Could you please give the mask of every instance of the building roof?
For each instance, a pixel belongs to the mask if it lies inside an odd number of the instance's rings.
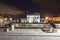
[[[33,13],[35,14],[26,14],[29,15],[41,15],[37,13]]]

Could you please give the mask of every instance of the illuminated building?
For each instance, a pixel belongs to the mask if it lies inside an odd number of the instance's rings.
[[[6,18],[5,18],[4,19],[6,24],[8,19]]]
[[[27,22],[26,18],[21,18],[21,23],[26,23]]]
[[[0,23],[3,23],[4,21],[4,19],[2,18],[0,18]]]
[[[27,22],[30,23],[40,23],[40,14],[28,14],[27,17]]]
[[[54,22],[60,22],[60,17],[45,17],[45,21],[46,21],[49,22],[47,21]]]
[[[50,20],[53,22],[60,22],[60,17],[54,17]]]
[[[12,18],[9,18],[10,21],[12,21]]]
[[[40,21],[40,23],[44,23],[45,22],[44,18],[41,18]]]
[[[1,15],[0,18],[0,23],[4,23],[4,19]]]

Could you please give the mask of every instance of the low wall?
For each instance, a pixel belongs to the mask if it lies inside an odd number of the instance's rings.
[[[41,28],[45,26],[47,27],[51,26],[48,24],[14,24],[13,23],[14,27],[37,27]]]
[[[20,24],[17,23],[12,25],[14,25],[14,27],[41,27],[39,28],[46,27],[50,27],[50,24],[22,24],[18,23]],[[60,24],[55,24],[56,26],[56,28],[60,29]]]

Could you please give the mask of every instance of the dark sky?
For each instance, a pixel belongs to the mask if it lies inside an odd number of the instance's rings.
[[[52,14],[56,16],[56,15],[60,16],[60,0],[0,0],[0,2],[8,4],[9,6],[13,6],[18,9],[20,10],[29,11],[35,12],[39,12],[43,15],[46,14],[47,15]]]
[[[24,10],[29,10],[37,7],[34,6],[36,6],[32,1],[26,0],[3,0],[1,1],[9,5],[14,6],[19,9]]]

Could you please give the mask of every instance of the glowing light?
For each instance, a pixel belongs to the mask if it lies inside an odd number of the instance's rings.
[[[45,17],[45,18],[47,21],[49,17]]]
[[[3,19],[0,19],[0,23],[3,23]]]

